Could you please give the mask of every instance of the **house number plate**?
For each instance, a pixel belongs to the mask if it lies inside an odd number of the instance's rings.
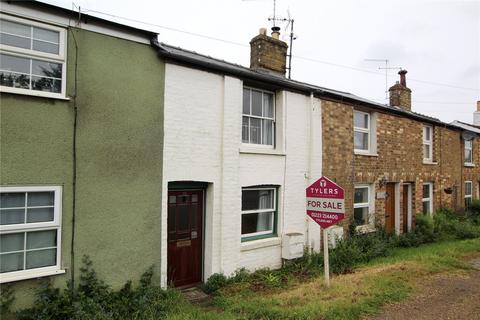
[[[191,240],[184,240],[182,241],[177,241],[177,248],[191,246]]]

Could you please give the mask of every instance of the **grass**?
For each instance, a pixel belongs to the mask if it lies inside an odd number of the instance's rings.
[[[323,277],[319,277],[307,282],[291,281],[291,285],[285,288],[271,288],[253,292],[251,288],[242,284],[237,284],[221,289],[213,301],[214,312],[206,311],[204,315],[212,314],[223,319],[338,319],[358,319],[365,315],[375,314],[381,306],[387,303],[399,301],[408,297],[414,291],[419,280],[432,275],[449,271],[462,272],[470,267],[461,260],[464,256],[480,253],[480,239],[458,241],[448,241],[406,249],[401,248],[393,250],[389,256],[375,259],[361,266],[355,273],[333,277],[331,288],[326,288],[323,283]]]

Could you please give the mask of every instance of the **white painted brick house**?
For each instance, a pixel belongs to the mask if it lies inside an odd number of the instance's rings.
[[[178,55],[166,58],[165,77],[163,188],[162,210],[162,283],[172,282],[180,286],[204,280],[214,273],[230,274],[242,267],[252,270],[264,267],[274,268],[282,266],[282,239],[294,232],[300,240],[300,252],[305,247],[320,250],[320,229],[305,215],[305,188],[322,174],[322,144],[320,100],[310,94],[279,85],[276,81],[288,81],[284,77],[265,73],[229,64],[172,47],[161,46],[160,53]],[[178,57],[192,57],[210,64],[217,64],[226,70],[190,65]],[[230,68],[245,72],[247,76],[235,75]],[[264,77],[267,81],[259,82],[258,76]]]

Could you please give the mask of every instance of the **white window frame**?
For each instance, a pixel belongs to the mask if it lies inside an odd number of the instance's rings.
[[[426,182],[422,184],[422,214],[423,212],[423,203],[425,202],[429,202],[430,212],[425,213],[423,214],[433,215],[434,210],[433,205],[433,183],[431,182]],[[423,187],[426,185],[430,186],[429,187],[429,197],[425,198],[423,196]]]
[[[465,181],[464,186],[465,189],[464,196],[465,207],[467,207],[466,204],[467,199],[470,199],[470,204],[473,200],[473,182],[471,181]],[[470,194],[467,195],[467,185],[470,185]]]
[[[60,93],[46,92],[30,89],[16,88],[5,86],[0,86],[0,92],[6,92],[25,95],[46,97],[53,98],[66,99],[66,84],[67,80],[66,73],[66,64],[67,60],[66,53],[67,46],[66,45],[66,29],[48,24],[3,14],[0,14],[0,19],[5,20],[54,31],[59,32],[59,54],[47,53],[29,49],[20,48],[3,44],[0,44],[0,53],[2,53],[14,56],[39,60],[61,64],[62,66],[62,84]]]
[[[465,157],[465,153],[468,149],[470,152],[470,157],[471,157],[470,161],[467,161],[466,157],[464,160],[464,164],[468,166],[472,166],[474,164],[473,161],[473,139],[471,140],[466,140],[465,138],[464,143],[464,155]],[[467,147],[467,142],[471,143],[469,147]]]
[[[259,144],[250,142],[250,125],[248,130],[249,138],[249,142],[243,142],[243,137],[241,132],[241,141],[242,145],[247,146],[254,146],[257,148],[274,149],[276,144],[276,97],[275,92],[256,88],[247,86],[243,86],[242,91],[242,124],[241,126],[243,131],[243,117],[254,118],[264,120],[269,120],[273,121],[272,126],[273,126],[272,131],[272,144]],[[262,116],[248,115],[243,113],[243,90],[246,89],[262,92],[262,111],[263,109],[263,94],[268,94],[272,95],[273,111],[273,118],[264,117]],[[252,105],[252,94],[250,94],[250,112]]]
[[[273,209],[267,209],[245,210],[241,210],[241,215],[247,214],[267,212],[268,213],[272,213],[271,217],[271,221],[272,229],[270,230],[262,231],[253,233],[245,234],[241,234],[241,240],[247,240],[253,237],[267,235],[274,235],[275,229],[275,216],[277,212],[277,188],[273,187],[246,187],[241,189],[243,193],[244,189],[246,191],[269,190],[273,190]]]
[[[354,198],[354,209],[359,208],[368,208],[368,216],[367,218],[368,220],[366,224],[360,225],[357,226],[357,229],[374,228],[375,221],[374,216],[375,211],[374,204],[373,193],[374,195],[374,186],[371,184],[355,184],[354,187],[354,194],[357,188],[358,189],[364,189],[366,188],[368,192],[368,202],[356,203]]]
[[[422,153],[423,161],[426,162],[433,162],[433,140],[434,130],[433,126],[424,125],[422,128]],[[424,154],[423,154],[425,145],[426,145],[430,146],[429,150],[430,150],[429,154],[426,158]],[[426,139],[426,130],[429,129],[430,131],[430,140]]]
[[[372,152],[372,118],[373,120],[372,114],[367,112],[356,110],[354,110],[353,120],[354,134],[354,138],[353,136],[354,140],[355,138],[355,132],[366,133],[368,137],[367,141],[368,145],[367,144],[367,149],[356,149],[355,146],[355,140],[354,141],[354,152],[358,154],[371,154]],[[355,113],[361,114],[363,115],[367,115],[367,128],[360,127],[356,127],[355,124],[354,117],[355,119]]]
[[[0,283],[4,283],[21,280],[65,273],[65,270],[61,270],[61,226],[62,204],[62,187],[58,186],[31,186],[27,187],[0,187],[0,193],[12,193],[17,192],[21,193],[30,192],[54,191],[54,220],[49,222],[27,223],[20,224],[4,225],[0,225],[0,234],[7,234],[27,232],[38,231],[55,230],[57,231],[56,258],[56,265],[52,266],[23,270],[0,273]]]

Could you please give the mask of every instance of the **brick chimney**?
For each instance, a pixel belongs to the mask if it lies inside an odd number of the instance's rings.
[[[473,117],[473,124],[477,126],[480,126],[480,101],[477,101],[477,110],[474,112]]]
[[[390,98],[390,105],[399,107],[408,111],[411,111],[411,91],[406,85],[406,76],[407,70],[401,70],[397,73],[400,75],[400,82],[397,81],[396,84],[389,88]]]
[[[250,68],[256,70],[278,75],[285,76],[286,70],[286,58],[288,45],[279,39],[280,32],[280,27],[273,27],[271,37],[267,36],[266,32],[267,32],[266,28],[261,28],[259,34],[250,41],[251,53]]]

